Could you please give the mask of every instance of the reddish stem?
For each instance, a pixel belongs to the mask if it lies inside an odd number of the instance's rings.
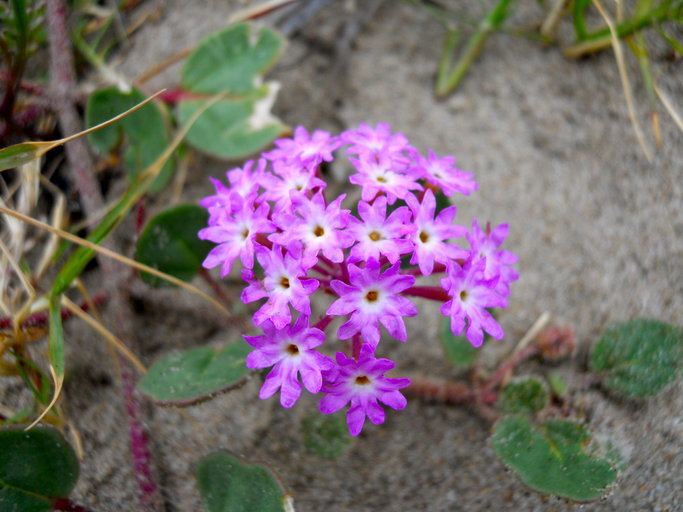
[[[211,288],[215,295],[224,303],[230,307],[233,303],[232,298],[228,296],[223,288],[213,277],[207,269],[202,268],[199,273],[200,275]]]
[[[160,510],[158,500],[159,493],[152,470],[153,462],[151,451],[148,446],[149,438],[145,429],[140,419],[142,414],[141,405],[135,391],[137,380],[132,366],[119,355],[121,376],[125,405],[129,422],[129,436],[131,452],[133,459],[134,471],[138,486],[138,495],[143,511],[148,512]]]
[[[91,512],[90,510],[82,506],[78,505],[74,503],[70,500],[66,498],[61,498],[56,500],[53,506],[53,511],[68,512]]]
[[[313,325],[313,328],[316,328],[322,330],[320,331],[325,331],[326,329],[332,321],[332,317],[326,315],[321,318],[317,323]]]
[[[139,236],[145,224],[146,216],[146,203],[145,196],[138,201],[136,205],[136,212],[135,233]]]
[[[362,345],[362,340],[360,334],[357,333],[353,336],[352,341],[352,356],[357,362],[359,358]]]
[[[418,378],[411,378],[411,385],[405,389],[405,394],[411,396],[427,400],[451,404],[473,404],[477,402],[479,398],[479,394],[477,390],[463,383],[431,380]]]
[[[507,360],[502,363],[490,378],[486,381],[482,387],[482,394],[489,394],[503,379],[508,372],[525,360],[537,354],[539,349],[536,345],[531,345],[512,355]]]
[[[445,302],[453,298],[447,294],[445,290],[439,287],[431,286],[415,286],[402,291],[403,295],[420,297],[438,301]]]

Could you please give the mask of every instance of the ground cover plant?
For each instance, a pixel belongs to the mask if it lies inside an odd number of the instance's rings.
[[[457,168],[455,157],[420,147],[387,123],[363,123],[334,132],[312,126],[289,128],[271,112],[281,85],[265,77],[285,53],[285,38],[275,30],[242,21],[209,36],[185,53],[178,87],[149,96],[142,90],[147,76],[128,88],[107,61],[118,41],[111,29],[120,13],[94,10],[88,2],[71,6],[75,15],[70,33],[65,3],[12,1],[3,6],[5,71],[0,164],[3,174],[2,300],[0,374],[25,392],[0,410],[0,510],[89,510],[71,495],[79,476],[79,461],[92,456],[79,434],[79,417],[68,409],[64,386],[69,377],[69,336],[63,325],[81,320],[109,343],[119,373],[139,502],[125,505],[155,511],[171,505],[157,478],[152,434],[145,422],[145,402],[179,409],[206,403],[257,380],[261,399],[277,400],[286,410],[302,406],[304,389],[318,398],[301,425],[300,449],[324,458],[339,457],[369,440],[379,425],[400,414],[412,400],[464,406],[491,428],[490,447],[500,461],[533,490],[578,502],[593,502],[615,490],[628,463],[605,432],[596,431],[578,412],[569,383],[553,369],[575,355],[578,345],[572,328],[552,325],[549,314],[542,314],[509,353],[484,370],[481,347],[505,338],[500,318],[520,279],[515,247],[504,240],[520,226],[476,220],[461,225],[456,214],[461,199],[482,194],[475,174]],[[592,341],[583,378],[573,386],[600,389],[609,400],[642,400],[662,392],[677,379],[683,359],[683,335],[678,327],[650,318],[626,318],[606,326]],[[223,325],[242,334],[226,344],[169,351],[147,367],[132,343],[130,287],[141,281],[151,288],[179,286],[221,314]],[[295,510],[286,472],[246,455],[215,448],[210,454],[193,454],[195,489],[205,510]],[[409,374],[395,351],[399,341],[415,345],[408,328],[430,307],[439,311],[443,358],[467,375],[454,380],[423,370]],[[223,179],[212,179],[214,192],[193,204],[179,200],[195,153],[233,160]],[[676,2],[642,3],[629,22],[634,31],[615,33],[625,39],[678,14]],[[67,91],[77,89],[72,42],[84,64],[108,78],[108,84],[79,99]],[[587,32],[584,18],[589,2],[557,3],[555,11],[571,7],[581,44],[614,44],[604,31]],[[24,79],[28,57],[47,45],[50,53],[50,84]],[[510,2],[499,2],[486,19],[486,35],[502,22]],[[50,113],[58,120],[62,139],[41,122]],[[267,8],[242,13],[248,19],[293,2],[277,2]],[[113,186],[98,169],[122,168]],[[542,363],[532,375],[517,369],[532,359]],[[132,247],[115,236],[126,229],[136,238]],[[287,22],[301,23],[306,10],[295,8]],[[81,131],[78,103],[82,104],[86,131]],[[660,26],[664,38],[675,50],[675,40]],[[308,10],[320,9],[326,2],[309,2]],[[100,318],[102,308],[112,311],[108,322]],[[105,200],[102,189],[116,190]]]

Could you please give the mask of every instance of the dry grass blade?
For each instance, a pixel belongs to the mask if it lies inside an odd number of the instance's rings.
[[[557,30],[557,27],[564,14],[566,6],[569,0],[555,0],[550,12],[542,24],[540,32],[544,36],[550,38],[555,38]]]
[[[673,104],[668,96],[656,85],[654,87],[657,95],[661,102],[680,130],[683,132],[683,119],[678,113],[675,109]]]
[[[120,352],[143,374],[147,371],[145,367],[136,356],[132,353],[128,347],[97,320],[89,315],[65,296],[62,296],[62,303],[69,311],[82,320],[99,333]]]
[[[627,72],[623,51],[613,22],[609,15],[602,5],[600,0],[594,0],[594,4],[604,19],[610,30],[612,47],[613,47],[622,84],[631,122],[635,132],[637,139],[647,158],[651,163],[653,155],[644,137],[643,133],[637,120],[633,99],[631,87]]]
[[[197,45],[193,45],[172,55],[161,62],[155,65],[136,78],[134,82],[139,88],[155,76],[174,64],[182,60],[188,56],[196,49]]]
[[[21,268],[11,253],[10,249],[7,246],[0,237],[0,250],[2,251],[10,265],[17,275],[24,288],[26,292],[29,296],[31,298],[35,296],[35,289],[29,281]]]
[[[228,24],[249,20],[263,16],[275,10],[298,1],[300,0],[269,0],[259,5],[243,9],[231,15],[228,20]]]
[[[55,389],[53,397],[51,401],[45,408],[41,414],[28,426],[23,430],[27,431],[31,429],[40,422],[56,403],[61,393],[62,388],[64,379],[64,376],[58,376],[55,371],[52,365],[50,365],[50,371],[54,381],[55,385]]]
[[[175,277],[148,266],[115,252],[77,236],[34,219],[4,207],[0,206],[0,212],[55,234],[65,239],[85,247],[137,269],[151,274],[194,293],[207,301],[227,316],[232,318],[232,314],[221,304],[198,288]]]
[[[35,274],[35,279],[39,280],[47,270],[52,262],[53,257],[58,247],[59,238],[56,234],[51,234],[49,239],[44,246],[42,255]],[[50,222],[52,226],[58,229],[62,228],[66,214],[66,199],[64,195],[60,193],[56,196],[56,201],[52,211]]]

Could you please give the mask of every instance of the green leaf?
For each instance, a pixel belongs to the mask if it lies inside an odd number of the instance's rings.
[[[201,94],[214,94],[226,91],[232,94],[245,94],[259,86],[259,76],[268,71],[281,56],[284,46],[284,39],[271,29],[261,28],[256,35],[251,24],[241,23],[209,36],[201,42],[197,49],[187,58],[182,73],[181,81],[184,89]]]
[[[159,405],[189,406],[207,400],[220,393],[236,388],[245,382],[250,370],[246,368],[245,359],[251,348],[245,343],[236,341],[219,350],[203,347],[170,353],[154,363],[138,384],[138,389],[149,396]]]
[[[135,260],[186,281],[191,280],[201,268],[202,262],[215,244],[198,239],[197,232],[208,225],[208,214],[205,208],[192,204],[183,204],[168,209],[160,213],[150,220],[142,232],[136,246]],[[141,278],[153,286],[171,285],[167,281],[143,272]]]
[[[269,109],[276,93],[276,88],[270,84],[266,84],[244,99],[226,99],[218,101],[199,117],[188,133],[186,139],[189,144],[202,151],[217,158],[228,159],[238,159],[246,157],[258,151],[286,132],[286,127],[270,114]],[[188,100],[179,102],[178,111],[179,119],[184,123],[204,104],[204,100]]]
[[[198,463],[196,475],[205,512],[285,512],[284,501],[291,501],[290,497],[284,493],[281,485],[269,468],[262,464],[250,464],[227,452],[216,452],[203,457]]]
[[[674,381],[683,363],[683,330],[668,324],[654,320],[644,319],[634,319],[629,321],[610,325],[604,330],[600,340],[595,346],[591,355],[591,370],[604,374],[603,385],[613,392],[630,397],[643,397],[655,394]]]
[[[152,102],[145,105],[135,112],[116,122],[88,135],[88,139],[95,149],[104,154],[114,151],[121,142],[124,132],[127,138],[128,146],[124,156],[125,166],[131,183],[136,177],[157,159],[170,144],[169,129],[165,113],[158,104]],[[98,90],[89,97],[86,109],[86,119],[88,127],[97,125],[133,107],[146,99],[145,95],[135,88],[126,94],[115,87]],[[150,192],[158,192],[167,184],[173,173],[174,167],[173,160],[169,159],[165,164],[156,180],[149,187]]]
[[[65,498],[69,495],[76,483],[79,471],[78,461],[73,450],[60,433],[51,428],[39,426],[28,431],[16,427],[0,428],[0,510],[10,512],[41,512],[51,510],[55,499]]]
[[[7,147],[0,150],[0,171],[2,171],[20,166],[30,162],[42,155],[45,151],[45,143],[35,142],[26,142]]]
[[[316,412],[306,416],[303,421],[304,445],[311,452],[323,457],[336,457],[346,450],[353,440],[349,433],[344,416],[340,414],[330,414],[322,415]]]
[[[534,426],[527,417],[511,416],[503,419],[496,424],[492,441],[494,451],[525,483],[539,492],[554,494],[578,501],[590,501],[604,495],[617,476],[617,471],[611,461],[586,452],[586,446],[592,437],[587,428],[575,422],[563,420],[549,420]]]
[[[558,373],[553,373],[548,376],[548,380],[551,389],[553,393],[557,396],[561,397],[566,395],[567,391],[567,384],[564,379]]]
[[[477,348],[472,345],[467,339],[465,335],[461,335],[457,336],[452,333],[450,326],[450,318],[444,318],[442,321],[442,328],[441,341],[443,345],[446,356],[451,363],[456,366],[470,366],[475,362],[479,352]]]
[[[499,396],[497,404],[501,411],[508,413],[531,413],[539,411],[546,407],[549,399],[549,394],[545,385],[541,380],[531,377],[517,379],[507,384],[503,389]]]
[[[130,209],[139,199],[146,188],[146,183],[139,186],[131,186],[125,195],[105,216],[96,227],[88,235],[87,240],[95,244],[102,242],[123,219]],[[54,295],[63,293],[68,289],[75,278],[79,276],[86,266],[92,259],[95,255],[95,251],[89,248],[80,245],[69,258],[56,277],[53,284],[52,293]]]

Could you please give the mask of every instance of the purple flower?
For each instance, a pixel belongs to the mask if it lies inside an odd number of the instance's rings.
[[[362,159],[374,160],[381,155],[386,157],[395,165],[406,165],[411,161],[403,152],[412,153],[414,150],[405,136],[400,133],[392,134],[390,125],[386,123],[379,123],[375,128],[363,123],[359,125],[358,129],[345,131],[340,136],[342,143],[351,145],[345,153],[358,155]]]
[[[357,362],[340,352],[336,354],[337,367],[326,375],[326,379],[330,381],[323,386],[323,392],[327,394],[322,399],[319,405],[319,410],[326,414],[337,412],[350,403],[350,407],[347,413],[347,425],[352,436],[357,436],[362,430],[366,416],[375,424],[382,424],[385,419],[385,413],[378,401],[397,410],[405,409],[407,403],[405,398],[399,390],[410,385],[410,380],[406,378],[397,379],[384,377],[385,373],[394,368],[395,363],[388,359],[375,359],[374,351],[370,345],[364,344],[361,349],[359,358]]]
[[[398,262],[380,275],[380,266],[377,260],[370,259],[362,269],[352,264],[348,265],[350,285],[338,280],[333,280],[330,285],[340,297],[328,308],[327,315],[351,315],[350,319],[339,327],[338,335],[340,339],[348,339],[359,331],[364,339],[373,349],[378,345],[380,338],[380,330],[379,323],[381,322],[392,336],[404,342],[408,338],[402,316],[416,316],[419,312],[410,300],[398,294],[412,286],[416,279],[412,276],[398,274],[400,267]]]
[[[342,144],[337,137],[333,137],[330,133],[322,130],[317,130],[310,135],[304,127],[300,126],[295,129],[293,138],[284,138],[274,141],[276,148],[262,155],[272,161],[281,160],[288,162],[299,162],[307,166],[316,166],[323,161],[329,162],[333,160],[332,152]]]
[[[499,278],[496,288],[497,292],[507,298],[510,294],[510,283],[519,279],[519,274],[510,266],[517,262],[517,255],[505,250],[497,250],[507,237],[509,228],[508,224],[501,224],[491,230],[489,224],[484,232],[479,226],[476,218],[474,218],[471,232],[466,237],[471,246],[471,257],[476,259],[485,258],[486,262],[484,273],[485,279]]]
[[[473,262],[469,259],[462,268],[456,263],[449,264],[447,277],[441,279],[441,285],[452,299],[442,304],[441,311],[443,315],[451,317],[451,329],[454,335],[461,335],[467,320],[466,335],[472,345],[478,347],[482,345],[485,331],[496,339],[502,339],[504,335],[503,329],[485,308],[508,306],[506,300],[495,291],[498,278],[488,280],[484,278],[485,259],[480,259]]]
[[[456,206],[451,206],[444,209],[434,218],[436,203],[432,190],[427,190],[421,204],[413,194],[409,194],[406,200],[413,213],[416,230],[409,234],[409,239],[415,244],[415,250],[410,261],[411,265],[417,263],[423,275],[428,275],[432,273],[435,261],[447,265],[452,259],[467,258],[468,252],[454,244],[444,243],[448,239],[461,237],[467,233],[466,227],[451,224],[456,214]]]
[[[404,199],[409,195],[411,190],[422,190],[422,186],[412,178],[393,170],[391,159],[382,153],[378,158],[362,159],[349,158],[358,172],[350,176],[349,181],[362,187],[362,199],[367,202],[372,201],[378,193],[384,193],[387,197],[388,204],[393,204],[397,198]]]
[[[380,196],[371,204],[360,200],[358,206],[358,212],[363,222],[351,216],[346,232],[353,236],[358,242],[350,251],[348,262],[367,261],[371,259],[379,261],[382,254],[392,264],[396,263],[401,256],[413,250],[413,244],[401,237],[414,230],[413,226],[408,224],[410,217],[410,210],[405,207],[400,207],[393,211],[387,220],[386,216],[387,198]]]
[[[338,263],[342,262],[344,258],[343,250],[353,244],[353,237],[342,230],[347,225],[350,214],[349,210],[340,210],[345,194],[340,195],[336,200],[326,206],[322,192],[318,192],[310,200],[304,197],[296,197],[293,204],[293,210],[296,214],[283,214],[275,216],[275,223],[283,231],[272,235],[268,238],[275,243],[290,248],[304,244],[303,262],[304,268],[309,268],[316,264],[319,252],[332,261]]]
[[[255,162],[252,160],[246,161],[242,168],[236,168],[226,172],[230,187],[226,186],[220,181],[214,178],[210,178],[216,189],[216,194],[203,199],[198,203],[209,210],[218,207],[232,212],[236,202],[238,207],[242,204],[232,198],[236,195],[242,198],[246,198],[259,190],[259,184],[262,180],[267,163],[265,159],[259,159],[257,167],[253,169]]]
[[[293,197],[301,196],[317,188],[321,190],[326,187],[326,183],[322,180],[316,177],[313,168],[308,168],[298,163],[287,163],[278,161],[273,164],[273,173],[266,173],[263,177],[263,184],[265,191],[261,197],[265,200],[276,202],[274,210],[277,212],[282,211],[287,212],[291,210],[292,200]]]
[[[203,263],[204,268],[212,268],[221,265],[221,277],[225,277],[230,272],[232,263],[239,255],[245,268],[253,268],[255,243],[258,233],[269,233],[275,231],[275,225],[268,218],[269,205],[263,203],[256,209],[253,204],[254,196],[244,199],[238,196],[233,196],[233,213],[218,206],[211,209],[210,226],[199,231],[198,237],[203,240],[207,240],[220,244],[209,252]]]
[[[318,394],[322,385],[322,372],[328,371],[335,367],[331,359],[314,349],[325,341],[325,334],[317,328],[309,328],[309,317],[301,314],[293,326],[287,326],[283,329],[277,329],[271,321],[265,321],[261,326],[265,335],[255,336],[243,336],[247,343],[256,348],[246,358],[247,368],[267,368],[273,366],[260,390],[259,398],[267,399],[280,389],[280,401],[282,406],[286,408],[292,407],[301,394],[301,385],[298,378],[299,374],[304,385],[309,392]]]
[[[442,158],[437,157],[432,150],[428,150],[428,157],[426,158],[419,154],[415,154],[416,166],[411,169],[418,173],[420,177],[425,179],[432,185],[440,188],[446,196],[451,197],[455,192],[459,192],[465,195],[469,195],[478,189],[478,184],[473,178],[474,175],[461,170],[454,167],[455,162],[455,158],[451,156],[447,156]]]
[[[277,329],[282,329],[291,322],[290,303],[294,309],[307,316],[311,316],[310,300],[309,296],[318,288],[319,282],[314,279],[303,279],[306,273],[300,262],[300,254],[293,254],[287,253],[283,258],[282,247],[276,245],[271,249],[259,246],[256,257],[266,273],[263,281],[258,280],[253,272],[248,270],[243,270],[241,277],[250,284],[242,291],[241,300],[246,304],[267,297],[268,299],[254,315],[253,320],[256,325],[261,325],[270,319]]]

